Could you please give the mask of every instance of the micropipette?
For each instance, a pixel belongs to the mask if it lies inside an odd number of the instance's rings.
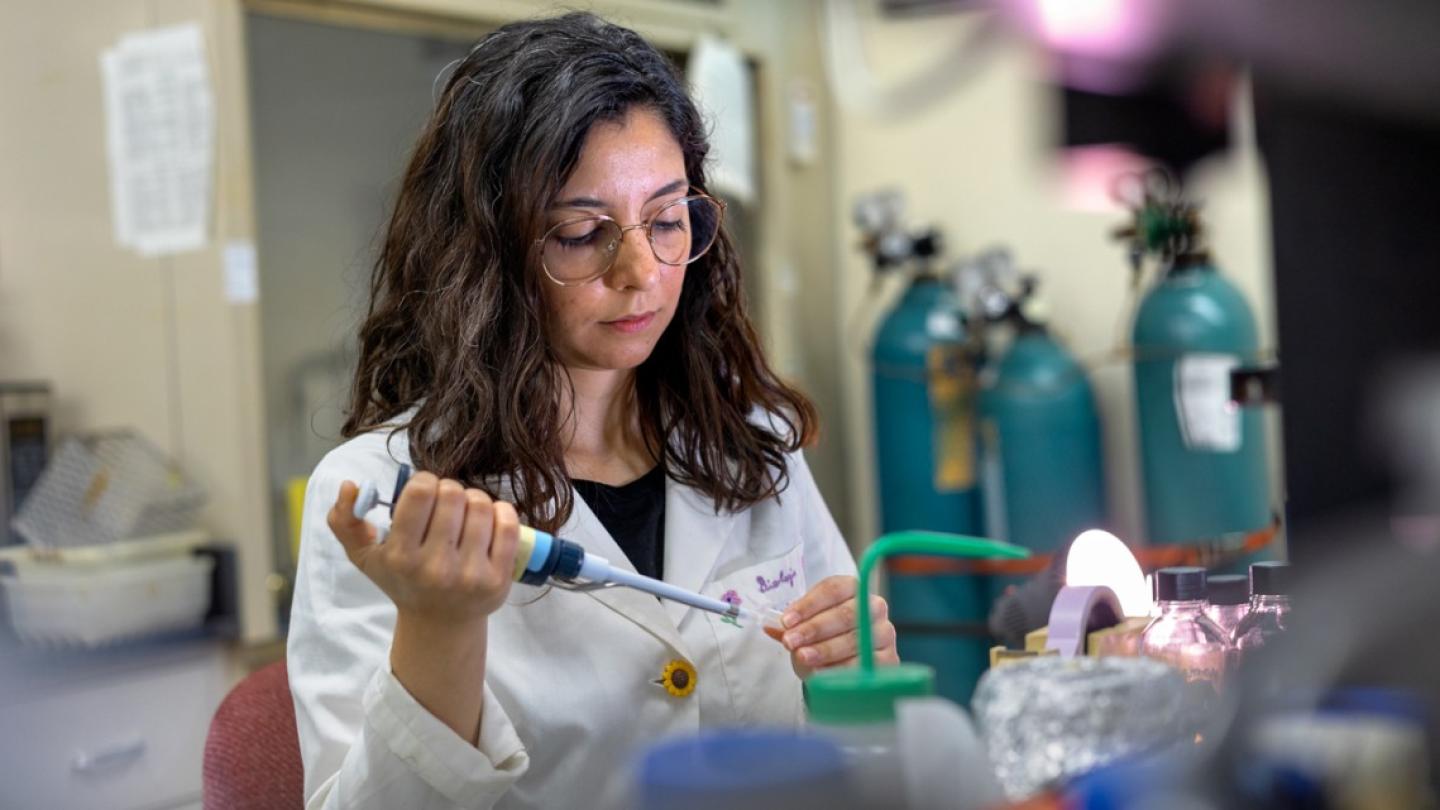
[[[515,560],[514,581],[530,585],[551,584],[568,590],[585,591],[618,586],[628,587],[736,620],[750,620],[777,631],[783,628],[780,611],[773,608],[755,610],[699,594],[656,579],[614,566],[605,558],[587,551],[579,544],[524,525],[520,529]],[[388,532],[394,506],[411,475],[411,467],[401,464],[391,502],[380,501],[375,483],[366,481],[362,484],[354,506],[354,515],[375,527],[381,543]]]

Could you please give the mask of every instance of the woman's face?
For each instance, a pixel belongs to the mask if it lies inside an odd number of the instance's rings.
[[[551,339],[561,363],[574,370],[629,370],[643,363],[674,316],[680,297],[685,267],[659,263],[642,228],[626,231],[608,273],[581,286],[561,287],[545,280],[547,305],[553,326]],[[577,165],[548,213],[547,227],[580,217],[605,214],[624,226],[645,222],[667,203],[686,196],[689,189],[682,150],[661,117],[648,108],[633,108],[621,121],[596,124],[588,133]]]

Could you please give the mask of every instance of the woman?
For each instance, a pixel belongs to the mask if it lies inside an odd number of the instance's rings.
[[[659,738],[727,724],[793,725],[802,719],[800,676],[818,668],[848,665],[856,654],[854,564],[799,452],[816,431],[814,408],[768,368],[743,308],[737,255],[720,225],[724,207],[704,194],[704,125],[669,62],[634,33],[585,13],[505,26],[485,38],[454,70],[414,151],[374,273],[344,444],[321,461],[309,483],[288,654],[310,807],[597,807],[620,803],[634,755]],[[623,588],[588,592],[510,584],[519,521],[576,541],[613,562],[722,599],[786,608],[782,643],[736,623]],[[405,488],[385,543],[352,514],[359,481],[388,488],[402,462],[421,470]],[[875,636],[879,660],[895,661],[894,631],[877,599]]]

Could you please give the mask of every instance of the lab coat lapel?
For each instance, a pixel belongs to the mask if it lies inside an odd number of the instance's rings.
[[[695,490],[666,477],[666,509],[664,535],[664,577],[666,581],[688,590],[700,592],[707,581],[722,551],[731,541],[737,522],[737,515],[726,512],[717,514],[713,501]],[[677,628],[688,612],[695,609],[677,602],[665,601],[664,608]]]
[[[685,657],[690,656],[679,635],[676,623],[655,596],[626,587],[613,587],[583,592],[588,596],[639,625]],[[556,535],[583,545],[587,553],[594,553],[608,560],[611,565],[631,571],[635,570],[625,554],[579,494],[575,492],[573,496],[574,507],[571,516]],[[667,517],[667,545],[669,540],[669,522]],[[667,514],[669,508],[667,492]]]

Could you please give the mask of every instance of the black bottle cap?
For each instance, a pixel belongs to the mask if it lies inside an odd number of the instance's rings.
[[[1207,594],[1206,586],[1207,582],[1206,569],[1198,567],[1171,567],[1159,569],[1155,574],[1155,587],[1157,601],[1192,601],[1205,599]]]
[[[1290,564],[1283,562],[1260,562],[1250,565],[1250,582],[1251,592],[1255,595],[1290,595]]]
[[[1209,602],[1213,605],[1235,605],[1246,604],[1250,597],[1250,585],[1248,576],[1235,574],[1237,575],[1212,575],[1207,578],[1207,592]]]

